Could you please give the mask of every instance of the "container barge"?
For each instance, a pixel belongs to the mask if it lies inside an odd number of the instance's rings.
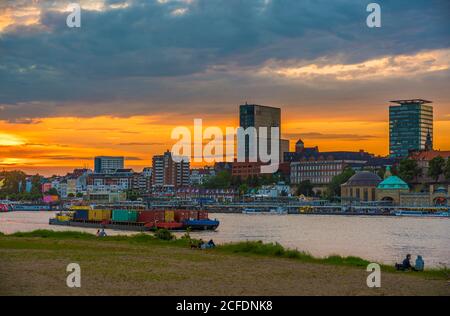
[[[209,220],[207,211],[187,210],[145,210],[141,211],[137,210],[119,209],[115,209],[111,210],[107,209],[93,209],[89,207],[76,207],[64,212],[58,213],[55,218],[49,220],[49,225],[73,226],[77,227],[98,228],[102,228],[131,231],[148,231],[156,229],[181,230],[216,230],[220,223],[218,220]]]

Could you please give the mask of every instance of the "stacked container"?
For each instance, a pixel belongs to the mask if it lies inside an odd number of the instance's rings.
[[[190,211],[186,210],[176,210],[174,216],[175,221],[180,223],[186,221],[184,220],[188,220],[190,217]]]
[[[198,211],[198,220],[204,220],[208,219],[208,212],[203,210],[202,211]]]
[[[137,211],[127,210],[113,210],[112,213],[112,221],[123,222],[137,222],[138,217],[138,213]]]
[[[89,220],[92,221],[107,221],[111,220],[111,210],[90,210],[89,213]]]
[[[89,210],[85,209],[78,209],[80,210],[76,210],[74,214],[74,220],[89,220]]]
[[[165,213],[165,220],[164,220],[166,223],[175,222],[175,212],[172,210],[166,210]]]
[[[147,211],[141,211],[138,217],[138,222],[143,223],[147,223],[164,222],[165,220],[165,212],[156,210],[154,211],[151,210]]]
[[[190,218],[188,219],[194,220],[198,220],[199,216],[199,211],[193,210],[191,211],[190,212]]]

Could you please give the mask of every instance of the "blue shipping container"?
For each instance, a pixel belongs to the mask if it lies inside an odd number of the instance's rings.
[[[89,211],[87,210],[77,210],[74,215],[74,219],[77,220],[88,220],[89,216],[88,215]]]

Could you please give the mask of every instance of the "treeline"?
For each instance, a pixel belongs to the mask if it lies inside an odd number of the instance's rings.
[[[408,183],[416,182],[419,177],[427,176],[437,182],[442,175],[446,180],[450,180],[450,159],[445,159],[439,156],[431,160],[430,160],[428,169],[427,174],[424,174],[424,170],[419,166],[416,160],[410,159],[405,159],[401,161],[397,167],[392,169],[392,173],[400,177],[400,178]]]
[[[2,171],[0,174],[0,199],[6,199],[19,201],[20,200],[38,200],[42,198],[41,187],[41,182],[43,177],[38,174],[31,176],[31,188],[29,192],[27,192],[26,183],[27,176],[24,172],[20,171]]]

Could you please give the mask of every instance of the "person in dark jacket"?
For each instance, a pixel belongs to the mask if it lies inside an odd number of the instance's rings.
[[[405,271],[410,270],[412,269],[411,262],[410,264],[411,256],[410,254],[407,254],[406,258],[403,260],[402,264],[396,264],[395,266],[397,270]]]

